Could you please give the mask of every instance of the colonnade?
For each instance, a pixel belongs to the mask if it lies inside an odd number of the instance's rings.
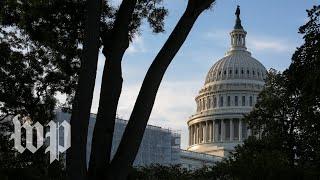
[[[242,120],[237,118],[238,119],[218,119],[205,121],[193,124],[189,126],[189,145],[199,144],[203,143],[222,142],[241,141],[246,138],[247,138],[247,136],[250,132],[250,130],[247,130],[247,126]]]

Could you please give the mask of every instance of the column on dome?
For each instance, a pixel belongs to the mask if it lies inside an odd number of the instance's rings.
[[[202,140],[201,142],[203,143],[205,139],[205,134],[204,130],[205,126],[204,127],[204,122],[201,122],[201,125],[202,137],[201,141]]]
[[[209,135],[208,134],[209,130],[208,121],[205,121],[205,142],[208,142],[209,140]]]
[[[230,122],[230,141],[233,141],[234,137],[234,129],[233,120],[231,117]]]
[[[191,127],[189,125],[188,129],[189,137],[189,142],[188,143],[190,147],[191,144]]]
[[[219,131],[220,123],[218,119],[215,121],[215,141],[218,141],[216,142],[220,141],[219,134],[220,134]]]
[[[203,133],[202,127],[202,123],[200,121],[199,126],[199,143],[202,143]]]
[[[198,131],[198,141],[197,139],[199,145],[200,142],[201,144],[201,128],[200,130],[201,126],[200,123],[196,123],[198,124],[198,129],[197,127]]]
[[[224,141],[225,139],[225,131],[226,127],[225,124],[224,119],[221,119],[221,141]]]
[[[210,120],[208,121],[209,129],[209,133],[208,131],[209,135],[208,133],[209,137],[209,142],[212,142],[213,137],[212,136],[212,130],[213,132],[212,125],[212,120]]]
[[[194,142],[191,144],[196,144],[196,135],[195,126],[193,123],[192,127],[193,139],[192,141]]]
[[[195,124],[195,144],[198,144],[198,126],[199,125]]]
[[[204,123],[203,122],[199,123],[201,124],[201,143],[205,142],[204,141]]]
[[[205,144],[207,136],[206,135],[206,131],[207,133],[206,128],[206,122],[201,123],[203,124],[203,141]]]
[[[200,124],[200,143],[204,142],[203,141],[203,122],[198,123]]]
[[[199,143],[202,143],[203,137],[203,131],[202,122],[200,122],[199,125],[199,132],[200,134]]]
[[[243,120],[239,119],[239,141],[243,140],[242,139],[242,121]]]
[[[192,125],[190,125],[190,145],[194,144],[193,143],[193,138]]]
[[[190,147],[193,143],[192,139],[193,141],[193,138],[192,125],[188,126],[190,127],[190,132],[189,130],[190,136],[189,134],[190,142]]]
[[[213,118],[211,125],[211,133],[210,131],[211,135],[211,142],[214,142],[215,140],[215,121]]]

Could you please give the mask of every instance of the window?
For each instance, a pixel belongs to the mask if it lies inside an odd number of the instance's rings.
[[[242,74],[244,74],[244,70],[242,68],[241,73]]]
[[[225,76],[226,74],[226,69],[224,72]]]
[[[207,106],[209,110],[211,107],[211,98],[209,96]]]
[[[199,111],[200,107],[199,109],[200,105],[199,106],[200,103],[198,101],[197,106],[197,112],[199,112]]]
[[[253,77],[255,75],[255,71],[253,69]]]
[[[242,106],[245,106],[246,102],[245,101],[245,96],[242,96]]]
[[[235,106],[238,106],[238,96],[235,96]]]
[[[227,98],[227,106],[230,106],[231,102],[231,99],[229,95]]]
[[[253,106],[253,98],[254,97],[250,96],[249,103],[250,106]]]
[[[202,106],[203,104],[203,108],[201,109],[205,110],[206,106],[205,108],[205,102],[206,104],[205,100],[204,98],[202,102],[203,102]]]
[[[213,107],[215,108],[217,104],[216,100],[217,102],[217,100],[215,96],[214,95],[213,102]]]
[[[222,107],[223,107],[223,96],[220,96],[219,106]]]
[[[235,74],[238,74],[238,69],[236,69]]]
[[[250,72],[248,69],[247,72],[248,76]]]
[[[231,75],[232,74],[232,70],[229,70],[229,74]]]

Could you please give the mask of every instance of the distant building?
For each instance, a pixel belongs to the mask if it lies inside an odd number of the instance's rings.
[[[134,166],[147,166],[153,164],[168,165],[172,165],[181,164],[183,167],[191,169],[199,168],[205,165],[211,165],[215,162],[220,160],[222,158],[216,156],[208,155],[200,153],[190,152],[180,149],[181,140],[181,136],[179,132],[163,128],[157,126],[147,125],[139,151],[134,162]],[[113,139],[112,156],[114,155],[119,144],[124,131],[128,121],[121,119],[117,118],[116,120]],[[87,145],[87,164],[89,161],[91,146],[92,138],[96,116],[95,114],[91,114],[89,123]],[[60,122],[70,119],[70,114],[57,111],[56,119]]]
[[[187,123],[189,130],[189,145],[188,150],[191,151],[205,153],[214,155],[224,157],[234,150],[235,146],[242,143],[247,137],[251,133],[247,125],[243,120],[243,115],[252,111],[259,93],[260,93],[264,86],[266,74],[266,69],[259,61],[252,57],[250,52],[246,49],[246,36],[247,32],[242,28],[240,17],[240,10],[238,6],[236,13],[237,18],[234,28],[230,34],[231,38],[231,47],[224,57],[216,62],[211,68],[206,76],[205,83],[195,100],[197,104],[197,111],[194,115],[190,117]]]

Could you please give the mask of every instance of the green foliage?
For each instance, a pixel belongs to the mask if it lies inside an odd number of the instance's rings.
[[[75,93],[79,70],[81,65],[82,46],[84,33],[86,4],[86,0],[9,0],[4,0],[0,2],[0,131],[0,179],[13,178],[27,179],[24,175],[33,179],[37,179],[42,178],[47,179],[52,177],[55,179],[63,176],[63,171],[60,163],[48,165],[47,158],[43,150],[39,150],[35,155],[28,152],[20,154],[13,150],[12,145],[8,138],[12,130],[12,123],[5,119],[18,114],[29,117],[35,122],[39,122],[45,124],[54,118],[54,110],[57,106],[70,107]],[[149,23],[152,31],[156,33],[164,31],[164,18],[167,14],[167,10],[161,5],[162,0],[139,0],[134,12],[133,17],[133,21],[130,26],[130,32],[128,35],[130,38],[139,33],[142,22],[146,19]],[[103,1],[101,20],[101,46],[109,43],[103,41],[103,35],[108,33],[112,26],[117,12],[118,7],[112,6],[109,1]],[[67,96],[67,103],[62,105],[58,103],[56,96],[58,92]],[[35,177],[31,178],[31,172]]]
[[[35,59],[33,62],[40,72],[35,76],[42,76],[41,83],[50,87],[51,93],[60,92],[67,95],[69,104],[65,105],[70,105],[75,92],[79,68],[81,64],[81,58],[85,19],[85,15],[86,0],[77,1],[73,0],[37,0],[27,1],[5,0],[0,2],[0,42],[8,44],[11,51],[17,51],[22,52],[29,58]],[[133,15],[133,21],[129,27],[130,31],[129,37],[131,37],[140,32],[141,23],[147,18],[152,30],[157,33],[164,31],[164,18],[167,14],[167,10],[161,5],[162,0],[151,0],[153,1],[139,0]],[[107,1],[103,1],[101,20],[101,41],[103,37],[111,28],[118,8],[113,6]],[[26,63],[25,57],[21,56],[22,63]],[[108,42],[103,42],[100,44],[108,44]],[[1,104],[4,100],[0,100]]]
[[[193,170],[189,170],[185,168],[184,168],[180,165],[162,166],[164,165],[155,164],[150,166],[144,167],[133,168],[128,178],[129,180],[133,180],[137,179],[142,180],[178,180],[195,179],[193,180],[199,179],[197,180],[206,179],[216,179],[215,172],[215,167],[204,167],[199,169]]]

